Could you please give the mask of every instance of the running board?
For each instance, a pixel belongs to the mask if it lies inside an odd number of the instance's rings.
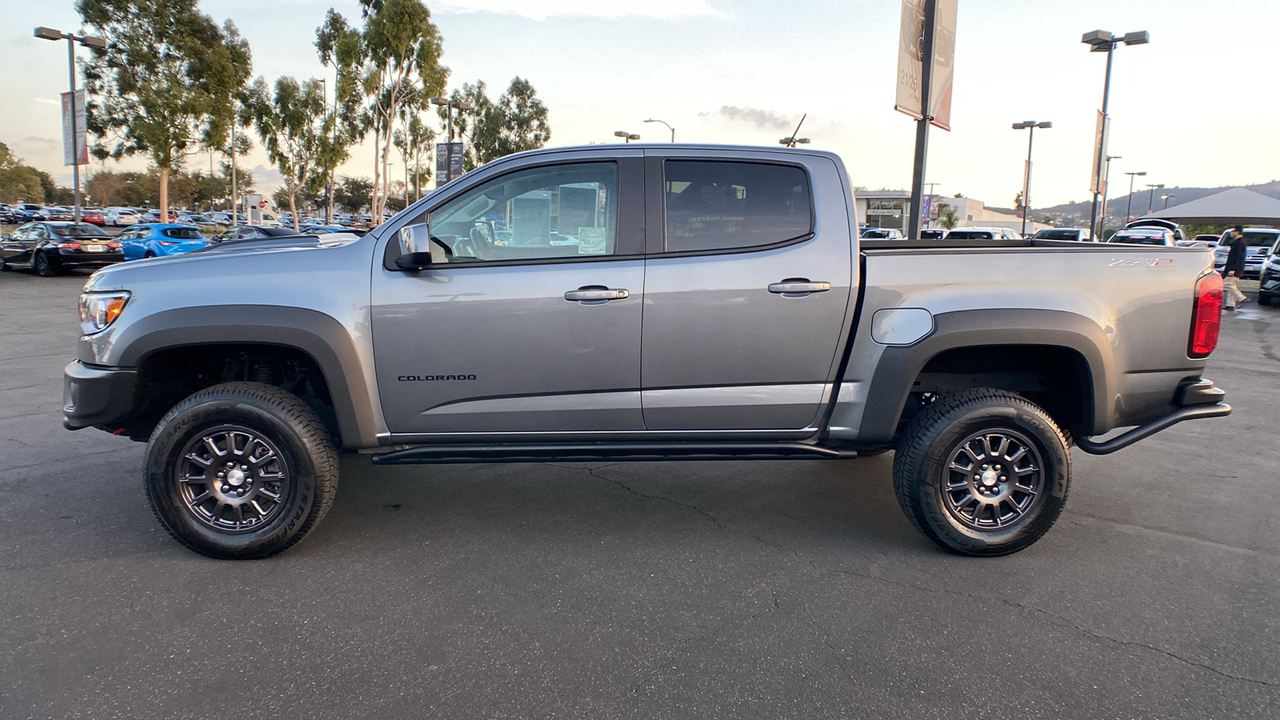
[[[415,446],[372,455],[372,463],[380,465],[405,464],[522,463],[553,460],[562,461],[676,461],[750,459],[765,460],[810,459],[849,459],[857,457],[856,451],[825,448],[802,443],[674,442],[670,443],[601,443],[559,444],[439,445]]]

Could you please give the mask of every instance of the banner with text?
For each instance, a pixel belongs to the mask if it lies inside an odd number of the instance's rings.
[[[85,90],[76,90],[74,101],[75,110],[74,117],[74,145],[73,141],[72,106],[72,93],[66,92],[61,94],[64,155],[64,165],[83,165],[88,164],[88,154],[86,140]]]
[[[950,130],[950,118],[954,72],[954,61],[958,0],[935,0],[935,26],[929,109],[930,123],[944,130]],[[917,119],[923,118],[921,95],[925,0],[903,0],[895,109]]]

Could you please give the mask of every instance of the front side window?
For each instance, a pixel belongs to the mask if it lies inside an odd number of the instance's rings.
[[[664,162],[664,179],[666,212],[666,251],[671,252],[704,251],[743,249],[793,240],[812,233],[813,221],[808,174],[796,166],[759,163],[714,161],[671,161]]]
[[[594,162],[537,167],[515,172],[493,179],[467,191],[431,212],[429,222],[431,237],[445,250],[443,260],[447,263],[469,263],[605,256],[617,253],[618,167],[615,162]]]

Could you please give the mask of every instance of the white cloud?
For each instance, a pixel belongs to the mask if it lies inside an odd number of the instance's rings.
[[[442,12],[473,13],[484,12],[500,14],[512,14],[540,21],[553,17],[596,17],[600,18],[641,17],[664,19],[672,19],[682,17],[715,15],[720,13],[707,5],[707,0],[633,0],[626,2],[618,0],[446,0],[439,5]]]

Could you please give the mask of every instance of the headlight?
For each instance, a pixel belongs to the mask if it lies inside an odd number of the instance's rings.
[[[79,301],[79,310],[82,332],[87,335],[96,333],[105,329],[118,318],[130,298],[130,293],[126,291],[96,292],[81,294]]]

